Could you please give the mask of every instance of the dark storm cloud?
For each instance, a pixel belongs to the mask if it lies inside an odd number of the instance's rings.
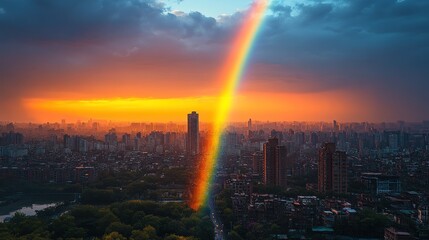
[[[24,97],[37,97],[45,92],[54,92],[60,87],[69,91],[85,91],[79,86],[84,82],[74,74],[91,70],[93,66],[105,63],[108,69],[118,66],[136,66],[132,69],[168,71],[175,66],[194,69],[195,75],[191,81],[208,81],[205,76],[214,75],[208,69],[210,64],[216,65],[224,56],[230,38],[243,18],[242,12],[216,19],[205,16],[198,12],[172,14],[166,5],[156,0],[128,1],[98,0],[89,1],[71,0],[46,1],[0,0],[0,100],[17,101]],[[413,0],[398,1],[394,0],[324,1],[315,0],[292,5],[287,1],[274,1],[265,23],[256,43],[243,88],[266,91],[301,92],[320,92],[340,89],[367,92],[377,100],[377,106],[384,106],[385,116],[398,118],[402,114],[413,113],[410,118],[429,118],[429,109],[423,105],[429,101],[429,45],[429,1]],[[395,108],[409,109],[394,115]],[[198,76],[198,69],[203,69]]]
[[[310,5],[296,5],[299,15],[292,17],[289,8],[283,6],[281,2],[277,2],[273,7],[274,15],[267,19],[264,32],[260,38],[259,44],[261,51],[256,51],[263,60],[283,64],[289,64],[294,67],[310,67],[319,71],[327,68],[339,70],[341,67],[348,71],[355,69],[364,75],[381,74],[387,70],[403,71],[406,75],[412,73],[417,69],[427,74],[424,60],[429,58],[427,43],[429,39],[429,2],[411,0],[399,2],[392,0],[382,0],[378,1],[336,1],[332,3],[314,3]],[[400,65],[406,67],[396,68]],[[419,75],[423,77],[428,75]]]
[[[97,43],[132,37],[149,37],[161,32],[173,33],[177,37],[186,37],[202,35],[206,31],[210,31],[215,25],[215,20],[204,16],[196,12],[180,17],[168,13],[164,5],[154,0],[139,1],[135,0],[125,1],[103,0],[85,1],[77,0],[66,0],[52,1],[44,0],[18,1],[0,1],[0,7],[6,12],[0,15],[0,28],[2,32],[0,39],[4,41],[12,41],[59,42],[65,42],[82,41],[90,43]]]
[[[293,10],[282,1],[275,2],[272,7],[273,14],[266,21],[265,27],[255,48],[254,64],[265,64],[270,63],[276,72],[280,67],[283,71],[277,73],[276,80],[280,77],[284,80],[277,83],[278,89],[307,92],[316,91],[329,91],[333,89],[344,89],[363,90],[372,93],[382,105],[387,106],[385,111],[403,108],[412,109],[415,117],[416,112],[420,112],[422,116],[429,117],[429,111],[425,105],[429,100],[427,92],[429,88],[429,21],[429,1],[409,0],[401,1],[389,0],[363,1],[326,1],[322,3],[316,0],[310,3],[294,5]]]
[[[142,19],[148,19],[158,17],[162,9],[158,9],[151,6],[151,2],[139,2],[127,3],[123,1],[75,1],[71,0],[61,1],[21,1],[2,1],[1,4],[6,13],[1,17],[0,26],[3,32],[2,39],[14,41],[71,41],[84,39],[91,40],[103,40],[107,37],[111,37],[120,36],[124,34],[131,34],[139,28],[139,24]]]
[[[34,77],[40,71],[68,69],[74,70],[90,67],[97,62],[136,54],[152,55],[157,51],[160,58],[170,58],[175,56],[169,56],[165,49],[194,47],[201,43],[209,41],[211,37],[211,32],[215,32],[216,21],[197,12],[178,16],[168,13],[166,8],[162,3],[152,0],[139,1],[135,0],[125,1],[104,0],[84,1],[69,0],[53,1],[42,0],[26,1],[0,1],[0,52],[3,57],[0,60],[0,69],[3,73],[2,82],[13,84],[19,82],[34,82],[26,75],[30,74]],[[45,85],[43,80],[36,85]],[[182,55],[184,51],[178,50]]]
[[[112,79],[108,80],[103,72],[114,71],[118,81],[121,80],[123,85],[132,85],[137,77],[131,80],[116,71],[131,72],[135,71],[148,72],[155,70],[165,72],[174,64],[182,68],[188,67],[193,62],[205,62],[207,53],[199,54],[195,52],[203,43],[211,41],[213,33],[219,33],[222,29],[217,29],[216,20],[196,12],[176,16],[170,13],[164,4],[156,0],[128,1],[100,0],[89,1],[79,0],[60,0],[56,1],[40,0],[27,1],[19,0],[0,0],[0,105],[2,109],[0,119],[25,119],[21,104],[22,99],[54,96],[77,93],[89,94],[95,86],[114,84]],[[145,78],[142,73],[141,81],[151,85],[150,79]]]

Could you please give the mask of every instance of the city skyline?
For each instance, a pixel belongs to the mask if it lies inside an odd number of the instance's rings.
[[[394,240],[429,239],[429,53],[429,1],[415,0],[235,0],[0,0],[0,239],[202,240],[321,239],[377,239]]]
[[[199,1],[135,1],[128,4],[101,0],[92,2],[78,1],[57,1],[53,3],[0,1],[0,29],[4,33],[0,39],[0,70],[2,74],[0,93],[0,121],[45,122],[66,118],[74,121],[81,119],[106,119],[114,121],[179,121],[186,112],[195,110],[201,113],[201,121],[207,122],[212,119],[223,88],[220,72],[230,50],[230,44],[249,10],[252,0],[209,9],[210,3]],[[238,86],[229,117],[232,122],[249,118],[274,121],[327,121],[333,119],[340,121],[418,121],[429,118],[429,113],[425,105],[427,101],[427,49],[424,45],[428,40],[423,27],[429,22],[426,14],[429,3],[411,0],[401,1],[385,0],[375,2],[349,3],[338,1],[327,2],[309,1],[272,2],[255,42],[254,47],[242,80]],[[67,12],[64,16],[57,12]],[[47,21],[50,17],[57,21]]]
[[[42,232],[46,240],[57,236],[102,236],[103,240],[111,236],[133,239],[150,225],[154,236],[165,237],[170,233],[174,240],[178,234],[206,239],[243,239],[269,239],[277,233],[297,239],[307,236],[311,239],[320,239],[320,234],[327,236],[360,236],[395,239],[399,236],[409,239],[427,239],[429,195],[427,186],[429,179],[429,121],[414,123],[401,122],[376,124],[364,122],[358,123],[345,123],[334,120],[329,123],[281,122],[257,122],[250,120],[229,126],[214,138],[214,133],[199,127],[199,114],[195,111],[188,113],[188,122],[184,124],[136,123],[121,124],[92,122],[28,124],[0,123],[0,175],[3,182],[1,198],[29,199],[27,194],[41,190],[44,204],[35,206],[42,210],[17,214],[25,209],[14,201],[4,201],[0,209],[0,221],[3,236],[32,235]],[[112,216],[102,221],[98,231],[90,231],[94,227],[85,223],[93,218],[89,209],[105,211]],[[68,221],[68,228],[73,229],[76,224],[83,224],[85,231],[60,232],[57,222]],[[22,224],[23,228],[35,226],[30,234],[12,230],[17,219],[31,220]],[[205,225],[204,232],[196,231],[191,222],[197,224],[195,217],[201,215]],[[48,196],[61,195],[65,203],[52,203]],[[245,223],[250,220],[264,228],[264,233]],[[177,220],[178,208],[190,216]],[[394,219],[404,219],[404,213],[415,221],[398,222]],[[366,230],[368,221],[379,222],[370,230]],[[43,218],[47,225],[36,225],[31,221],[39,221]],[[195,152],[200,140],[201,152]],[[295,237],[296,229],[300,229],[300,237]],[[164,228],[172,223],[178,228]],[[102,215],[94,212],[96,218],[103,219]],[[209,141],[218,140],[219,146]],[[171,213],[171,220],[164,216]],[[73,205],[67,202],[73,197]],[[247,230],[237,232],[238,227]]]

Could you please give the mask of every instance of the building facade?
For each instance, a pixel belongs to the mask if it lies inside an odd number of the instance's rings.
[[[188,114],[187,123],[187,130],[186,149],[188,154],[193,155],[199,154],[199,148],[200,150],[199,143],[199,115],[194,110],[192,113]]]
[[[338,194],[343,193],[347,193],[348,182],[347,175],[347,156],[345,152],[341,151],[336,151],[336,147],[334,143],[325,143],[319,150],[318,173],[318,188],[319,192],[328,193],[334,193]]]
[[[280,146],[277,138],[271,138],[264,144],[263,149],[264,163],[263,178],[265,185],[277,186],[286,187],[287,168],[287,151],[285,146]]]

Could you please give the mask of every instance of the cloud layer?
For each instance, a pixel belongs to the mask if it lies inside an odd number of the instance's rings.
[[[64,0],[54,1],[36,0],[30,1],[0,1],[0,107],[5,110],[0,113],[0,119],[22,120],[29,118],[20,104],[24,98],[78,98],[149,97],[160,98],[216,95],[219,91],[219,81],[217,73],[229,49],[228,45],[244,15],[240,12],[215,19],[203,15],[197,11],[189,13],[172,11],[164,4],[156,0],[128,1],[99,0],[89,1]],[[244,80],[240,88],[241,93],[256,92],[291,94],[307,94],[337,92],[348,92],[355,97],[353,107],[368,108],[368,120],[417,120],[429,118],[429,109],[425,106],[429,99],[429,45],[429,2],[417,0],[336,1],[311,1],[299,4],[289,5],[283,1],[274,1],[254,48]]]

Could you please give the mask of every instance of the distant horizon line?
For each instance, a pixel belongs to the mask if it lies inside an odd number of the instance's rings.
[[[422,123],[429,122],[429,119],[413,120],[397,120],[375,121],[344,121],[335,119],[329,120],[259,120],[250,118],[246,120],[236,121],[228,121],[229,124],[246,123],[251,119],[252,123],[314,123],[328,123],[332,124],[334,120],[340,123],[344,123],[348,124],[355,123],[369,123],[373,124],[394,123]],[[187,123],[186,119],[182,121],[118,121],[102,119],[91,119],[86,120],[82,120],[68,121],[65,119],[65,124],[75,124],[79,122],[84,123],[92,122],[93,123],[106,123],[129,124],[167,124],[172,123],[181,124],[185,124]],[[18,121],[4,120],[0,120],[0,124],[55,124],[62,124],[62,120],[58,121],[42,121],[44,122],[36,121]],[[200,123],[207,124],[211,124],[211,121],[200,121]]]

